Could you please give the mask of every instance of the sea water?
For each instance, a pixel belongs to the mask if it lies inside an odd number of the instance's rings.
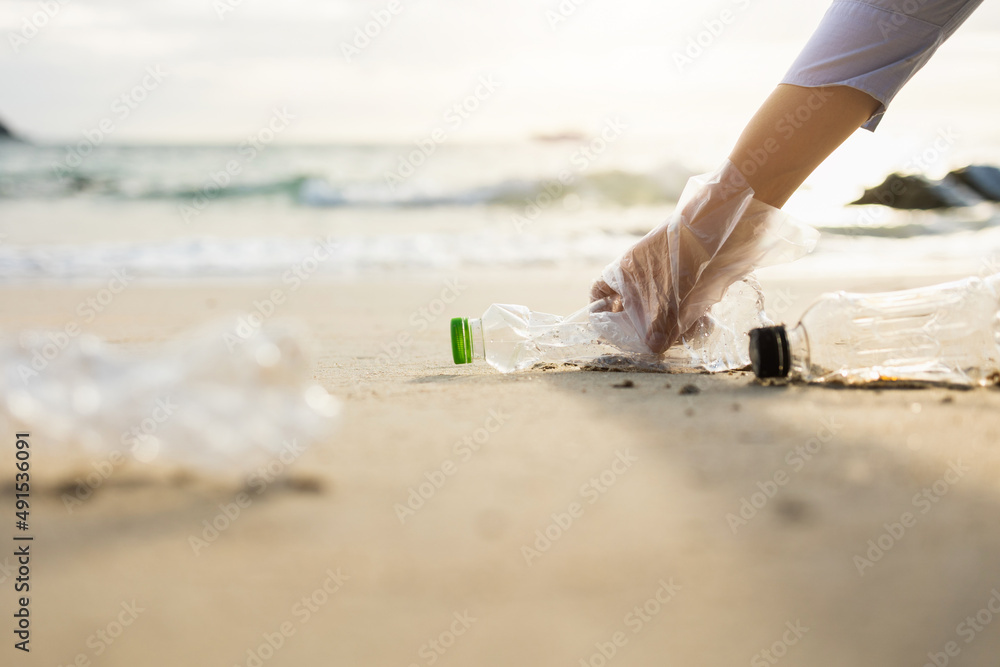
[[[668,215],[687,178],[707,164],[705,156],[665,157],[665,146],[624,144],[583,168],[579,159],[589,140],[571,137],[560,141],[441,146],[406,178],[398,179],[400,160],[411,163],[414,146],[271,146],[250,158],[236,146],[105,146],[74,162],[72,147],[0,142],[0,282],[106,280],[111,266],[143,279],[196,280],[210,277],[279,279],[302,260],[311,265],[310,277],[349,280],[402,271],[579,266],[600,268]],[[994,206],[952,212],[905,212],[876,207],[847,207],[844,183],[824,190],[829,172],[795,196],[786,209],[825,232],[816,254],[795,264],[814,274],[817,266],[834,275],[845,267],[881,267],[887,271],[910,269],[973,273],[1000,253],[1000,231]],[[857,182],[855,192],[875,183]]]

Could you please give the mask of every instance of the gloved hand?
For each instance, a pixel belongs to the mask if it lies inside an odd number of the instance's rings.
[[[673,214],[603,270],[601,278],[595,282],[591,290],[592,320],[605,339],[624,349],[660,354],[669,348],[721,299],[730,285],[748,274],[755,268],[797,258],[814,248],[818,232],[795,221],[781,211],[753,198],[753,191],[733,164],[727,160],[717,172],[692,178],[688,183]]]

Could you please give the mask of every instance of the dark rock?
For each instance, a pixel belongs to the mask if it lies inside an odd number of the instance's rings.
[[[679,395],[696,395],[701,393],[701,390],[696,386],[692,384],[687,384],[678,391]]]
[[[612,385],[613,388],[635,388],[635,383],[631,380],[624,380],[622,383]]]
[[[982,199],[976,192],[965,185],[956,178],[950,176],[941,181],[932,181],[921,175],[904,175],[895,173],[888,176],[880,185],[866,190],[862,198],[850,203],[854,205],[879,204],[898,209],[910,209],[924,210],[970,206],[980,203]]]
[[[13,139],[15,138],[8,128],[4,125],[2,121],[0,121],[0,139]]]
[[[992,201],[1000,201],[1000,168],[983,165],[972,165],[951,172],[947,175],[961,183],[978,194],[985,199]]]

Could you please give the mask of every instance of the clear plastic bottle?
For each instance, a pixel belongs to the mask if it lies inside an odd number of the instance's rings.
[[[599,356],[604,353],[615,353],[615,349],[600,342],[590,325],[587,310],[581,310],[566,318],[530,311],[527,307],[518,305],[494,304],[488,308],[481,318],[453,318],[451,325],[453,356],[456,364],[472,363],[474,359],[483,359],[498,370],[505,373],[530,368],[537,363],[560,362],[570,359],[585,359]]]
[[[798,325],[790,329],[783,326],[766,327],[751,332],[750,356],[755,373],[762,378],[788,377],[805,381],[853,384],[880,381],[909,381],[978,386],[984,386],[998,381],[1000,370],[1000,274],[985,278],[974,278],[923,288],[892,292],[863,294],[841,292],[824,295],[806,311]]]
[[[159,462],[219,472],[242,473],[284,456],[290,442],[301,448],[329,437],[341,405],[312,379],[305,328],[293,322],[272,322],[244,336],[226,317],[136,353],[88,334],[68,336],[61,331],[27,331],[0,335],[0,422],[42,434],[50,445],[45,451],[59,459],[47,463],[51,469],[74,465],[74,459],[106,460],[113,455],[147,464]]]
[[[468,364],[481,358],[503,373],[530,369],[537,364],[573,362],[582,362],[605,368],[655,370],[704,370],[715,372],[745,367],[750,364],[747,341],[751,328],[773,324],[764,312],[760,288],[752,275],[730,287],[722,301],[674,346],[662,356],[639,351],[641,345],[637,341],[635,349],[626,349],[610,344],[601,331],[615,325],[604,319],[594,303],[566,317],[536,312],[519,305],[494,304],[479,318],[454,318],[451,323],[452,356],[456,364]]]

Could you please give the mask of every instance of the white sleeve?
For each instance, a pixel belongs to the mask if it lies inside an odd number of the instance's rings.
[[[836,0],[826,13],[819,26],[781,82],[807,87],[837,85],[846,85],[867,93],[882,103],[863,128],[874,131],[889,103],[908,81],[931,57],[936,50],[964,21],[981,4],[982,0]]]

